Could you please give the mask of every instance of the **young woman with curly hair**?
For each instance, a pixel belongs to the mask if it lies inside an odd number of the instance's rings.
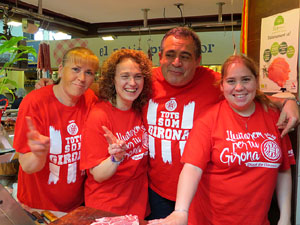
[[[81,169],[87,170],[87,179],[85,185],[85,200],[86,206],[119,214],[131,214],[138,215],[141,220],[147,215],[148,193],[147,164],[148,152],[147,134],[142,122],[141,113],[142,107],[146,104],[150,97],[151,93],[151,62],[143,52],[129,49],[124,49],[114,52],[103,65],[99,82],[99,96],[101,101],[94,106],[89,115],[86,122],[83,134],[83,138],[81,162]]]

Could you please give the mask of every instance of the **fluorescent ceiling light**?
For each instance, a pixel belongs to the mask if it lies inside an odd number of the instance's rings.
[[[56,32],[57,35],[68,35],[66,33],[62,32],[58,31],[60,32]]]
[[[55,32],[57,33],[52,33],[52,38],[53,36],[54,40],[58,40],[71,39],[71,35],[69,35],[63,32]]]
[[[7,23],[8,25],[17,27],[22,25],[22,23],[21,22],[11,21]]]
[[[117,38],[114,36],[103,36],[102,39],[106,41],[109,40],[113,40]]]

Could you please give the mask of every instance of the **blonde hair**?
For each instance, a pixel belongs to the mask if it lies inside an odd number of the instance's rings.
[[[222,84],[224,79],[227,75],[227,71],[229,66],[234,63],[241,63],[247,67],[255,77],[257,83],[259,83],[259,75],[258,68],[256,64],[253,60],[246,56],[242,55],[233,55],[228,58],[227,59],[224,63],[221,70],[221,78],[220,83]],[[270,101],[270,100],[263,92],[259,90],[259,85],[257,85],[255,100],[256,100],[262,104],[265,111],[268,111],[268,107],[275,108],[276,108],[276,105]]]
[[[62,61],[62,66],[65,66],[65,63],[69,61],[70,62],[77,64],[81,64],[81,63],[85,64],[89,64],[94,70],[97,73],[99,70],[99,60],[97,56],[89,49],[84,47],[74,47],[76,48],[69,49],[64,55]]]

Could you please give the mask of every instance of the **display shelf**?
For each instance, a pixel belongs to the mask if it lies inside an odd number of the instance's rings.
[[[27,80],[25,81],[24,82],[24,87],[35,87],[35,85],[37,81],[38,80]]]

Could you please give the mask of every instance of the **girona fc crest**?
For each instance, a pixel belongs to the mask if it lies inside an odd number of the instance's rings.
[[[175,99],[176,98],[171,98],[165,105],[166,109],[169,111],[174,111],[177,107],[177,103]]]
[[[70,121],[70,123],[67,127],[67,130],[70,135],[76,135],[78,132],[78,127],[74,121]]]
[[[281,152],[280,148],[277,143],[271,140],[267,139],[261,145],[261,150],[262,154],[265,158],[266,159],[271,162],[275,162],[279,160],[281,156]]]

